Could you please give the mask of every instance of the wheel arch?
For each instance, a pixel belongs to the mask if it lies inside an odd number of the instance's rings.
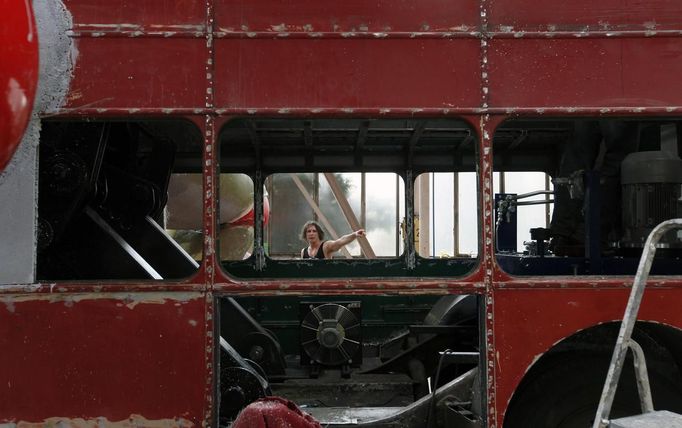
[[[509,419],[514,418],[519,406],[523,406],[524,398],[539,380],[549,378],[558,369],[571,371],[567,362],[587,356],[599,360],[599,364],[608,367],[613,351],[620,326],[620,321],[611,321],[591,325],[563,338],[552,345],[544,352],[535,357],[516,386],[505,407],[503,418],[503,428],[519,426]],[[633,333],[633,338],[643,347],[650,370],[673,373],[677,388],[682,395],[682,329],[662,322],[647,320],[637,321]],[[605,380],[605,371],[603,376],[593,381],[602,385]],[[654,391],[654,406],[656,407],[656,391]],[[632,362],[626,362],[626,367],[632,366]],[[581,372],[574,375],[580,376]]]

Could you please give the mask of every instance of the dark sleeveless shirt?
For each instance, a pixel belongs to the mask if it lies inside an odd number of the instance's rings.
[[[322,241],[314,258],[317,259],[325,259],[323,247],[325,241]],[[308,252],[308,247],[303,248],[303,258],[311,258]]]

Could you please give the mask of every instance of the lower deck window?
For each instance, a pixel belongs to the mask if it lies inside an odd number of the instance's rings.
[[[471,401],[471,387],[481,380],[476,374],[479,361],[479,299],[476,295],[424,296],[349,296],[288,296],[276,297],[218,298],[220,345],[219,415],[221,424],[229,424],[244,406],[262,396],[273,395],[289,399],[319,420],[323,426],[372,419],[385,422],[392,420],[398,426],[424,426],[431,393],[444,398],[459,411],[464,410],[474,418],[479,418],[484,407]]]

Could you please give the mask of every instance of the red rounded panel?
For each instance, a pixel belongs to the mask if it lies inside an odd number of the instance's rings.
[[[38,77],[38,43],[34,17],[29,0],[0,0],[0,10],[4,11],[0,17],[0,172],[6,166],[20,142],[30,115],[35,95]]]

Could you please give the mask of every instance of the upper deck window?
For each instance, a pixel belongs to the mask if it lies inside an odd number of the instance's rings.
[[[202,258],[202,210],[201,137],[197,129],[187,122],[163,120],[159,121],[47,121],[43,123],[40,141],[38,246],[37,276],[39,280],[163,279],[179,279],[188,277],[196,271]]]
[[[496,209],[495,241],[498,264],[513,275],[633,275],[636,270],[646,237],[659,222],[682,216],[682,160],[679,155],[681,123],[678,119],[579,118],[575,119],[539,120],[528,119],[508,121],[498,128],[494,138],[495,201]],[[675,231],[662,238],[652,270],[652,274],[679,274],[682,254],[682,240]]]
[[[470,254],[460,255],[451,239],[447,251],[425,253],[417,250],[418,236],[437,236],[447,233],[450,237],[458,218],[452,204],[462,187],[450,187],[449,196],[434,198],[433,192],[442,190],[441,180],[465,174],[475,176],[475,134],[465,122],[452,119],[423,120],[371,119],[246,119],[229,122],[221,132],[220,174],[248,174],[253,181],[253,200],[264,203],[252,203],[254,213],[251,225],[263,225],[254,229],[253,251],[245,253],[243,260],[231,259],[223,264],[227,271],[238,276],[309,276],[313,277],[376,276],[462,276],[476,265],[477,241],[474,236]],[[367,236],[354,237],[326,260],[301,260],[302,250],[308,243],[301,238],[301,226],[309,220],[319,223],[327,241],[335,241],[362,228]],[[439,212],[432,222],[419,221],[414,198],[420,175],[428,181],[437,172],[438,180],[429,196],[424,196],[419,205],[424,212]],[[465,190],[468,217],[473,223],[462,228],[477,232],[476,184]],[[231,251],[220,243],[224,252]]]
[[[417,253],[423,258],[475,258],[478,253],[478,229],[470,226],[477,224],[477,191],[476,174],[472,172],[438,172],[420,174],[415,181],[414,205],[415,209],[415,228],[418,232],[415,238],[415,245]]]
[[[366,241],[362,237],[353,240],[330,256],[337,258],[358,258],[397,257],[401,255],[403,248],[396,226],[404,214],[404,207],[402,203],[403,182],[401,177],[393,173],[287,173],[270,175],[265,181],[270,201],[271,213],[265,234],[266,252],[270,258],[287,259],[301,258],[301,249],[308,245],[302,236],[302,227],[306,221],[317,221],[325,233],[324,240],[334,240],[361,228],[366,231]]]

